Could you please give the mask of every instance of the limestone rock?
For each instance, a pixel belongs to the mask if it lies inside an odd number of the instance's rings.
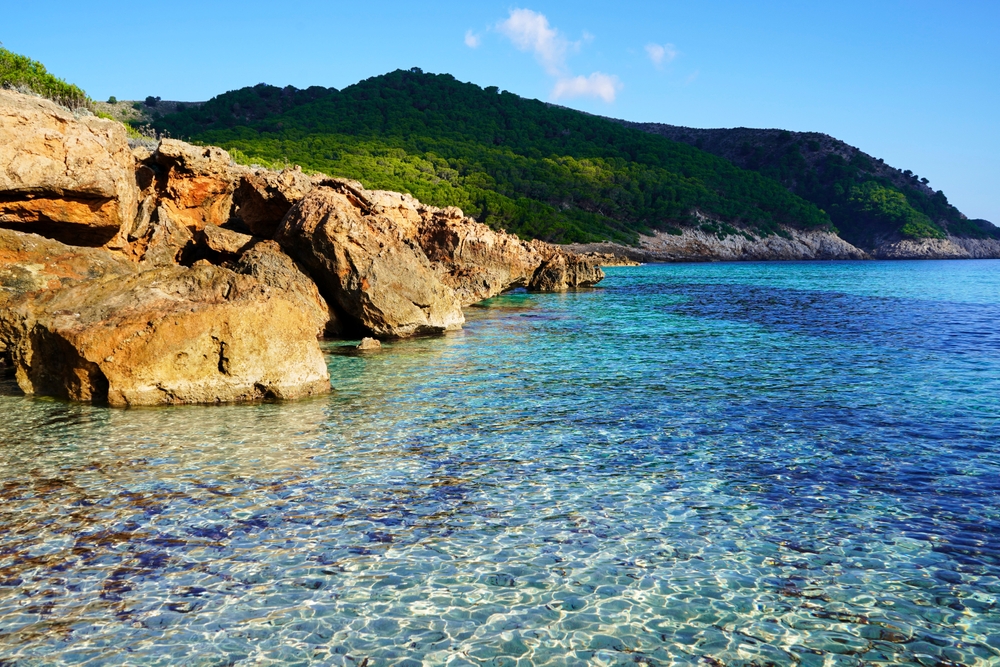
[[[366,337],[361,340],[360,344],[355,349],[366,351],[376,350],[380,350],[382,346],[380,341],[377,339],[369,337]]]
[[[868,259],[866,253],[829,231],[819,230],[808,231],[791,228],[784,228],[784,236],[755,237],[750,229],[741,229],[745,234],[731,234],[722,239],[715,233],[696,227],[684,227],[679,235],[662,232],[640,237],[640,246],[634,247],[611,243],[573,244],[566,249],[580,253],[611,253],[641,262],[710,261],[765,261],[769,260]]]
[[[324,332],[331,336],[340,334],[340,325],[334,312],[320,294],[315,284],[296,264],[293,259],[283,252],[280,246],[275,241],[260,241],[244,252],[232,268],[238,273],[252,276],[260,282],[271,287],[282,291],[287,297],[295,300],[303,312],[312,318],[317,335]]]
[[[206,247],[215,252],[228,255],[237,255],[252,244],[255,240],[252,236],[244,234],[210,224],[206,224],[201,233],[201,237]]]
[[[235,215],[249,228],[253,235],[266,238],[272,238],[285,215],[292,206],[303,198],[314,186],[314,180],[302,172],[299,167],[278,172],[262,169],[245,172],[240,178],[233,195]]]
[[[236,180],[248,169],[233,164],[228,153],[220,148],[194,146],[178,140],[163,139],[152,158],[161,171],[157,176],[157,187],[160,191],[161,205],[165,207],[173,220],[193,231],[199,231],[209,224],[220,226],[226,223],[230,217]]]
[[[485,225],[463,217],[458,209],[440,211],[427,206],[419,223],[418,242],[430,260],[434,263],[441,281],[453,289],[465,306],[489,298],[514,287],[527,286],[532,276],[551,251],[545,244],[525,242],[512,235],[494,231]]]
[[[189,229],[175,221],[167,206],[161,205],[156,210],[151,221],[147,224],[145,236],[137,240],[131,247],[133,255],[143,264],[159,266],[175,264],[181,260],[194,243],[194,238]]]
[[[902,239],[881,244],[875,248],[873,255],[879,259],[968,259],[972,257],[969,251],[964,247],[950,238],[943,239]]]
[[[542,291],[565,291],[572,288],[588,286],[592,286],[604,278],[604,273],[597,262],[583,257],[562,252],[555,252],[537,269],[528,286],[529,290]]]
[[[4,229],[0,229],[0,319],[2,319],[10,304],[21,297],[46,290],[54,290],[75,282],[97,279],[104,276],[126,277],[135,274],[138,270],[135,264],[121,256],[102,249],[70,246],[41,236]],[[0,331],[0,350],[4,345],[2,331]]]
[[[120,123],[87,115],[77,115],[47,100],[0,89],[0,200],[0,226],[36,233],[75,245],[100,246],[111,240],[125,223],[131,224],[136,214],[138,195],[134,172],[134,161],[124,128]]]
[[[185,267],[158,267],[123,277],[108,276],[42,292],[13,304],[5,318],[18,323],[7,352],[15,367],[18,384],[27,393],[42,394],[82,401],[105,401],[114,406],[220,402],[296,397],[329,391],[329,376],[316,339],[316,322],[294,299],[246,275],[213,266]]]
[[[317,187],[290,210],[276,236],[283,249],[307,269],[324,295],[346,319],[348,324],[380,337],[397,337],[437,333],[460,327],[464,320],[459,300],[452,289],[441,283],[422,249],[412,238],[413,231],[402,216],[378,211],[384,207],[351,186]]]

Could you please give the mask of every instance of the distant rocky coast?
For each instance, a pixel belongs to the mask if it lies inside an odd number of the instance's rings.
[[[548,292],[592,285],[604,278],[599,261],[538,241],[526,242],[466,218],[459,209],[429,207],[404,194],[365,190],[360,183],[287,169],[279,172],[236,165],[224,150],[171,140],[132,147],[121,123],[65,109],[47,100],[6,90],[0,93],[0,229],[0,359],[14,369],[18,385],[27,393],[121,406],[219,402],[298,397],[327,392],[331,384],[317,338],[323,335],[390,338],[439,333],[463,326],[463,307],[518,286]]]

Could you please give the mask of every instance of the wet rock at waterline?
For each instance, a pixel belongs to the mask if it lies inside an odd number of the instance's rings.
[[[55,242],[8,238],[16,232],[3,232],[3,247],[20,246],[18,261],[6,262],[0,277],[6,295],[0,314],[0,349],[13,364],[19,386],[26,392],[82,401],[106,402],[118,406],[181,403],[207,403],[295,397],[328,392],[330,387],[326,366],[318,345],[319,319],[294,292],[274,288],[252,277],[208,264],[194,267],[170,266],[141,270],[105,251],[87,249],[85,261],[94,268],[103,265],[103,271],[81,272],[79,252]],[[41,269],[34,268],[47,257],[54,258]]]
[[[325,296],[348,320],[349,324],[380,337],[403,337],[418,334],[432,334],[459,328],[464,321],[460,303],[453,290],[440,282],[426,256],[395,218],[373,211],[364,198],[351,188],[318,187],[290,210],[276,236],[283,249],[306,268]]]

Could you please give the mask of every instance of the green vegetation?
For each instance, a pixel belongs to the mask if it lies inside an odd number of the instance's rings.
[[[0,88],[26,89],[70,108],[74,108],[88,105],[90,100],[82,89],[50,74],[42,64],[0,47]]]
[[[859,186],[852,187],[848,200],[856,210],[878,216],[888,221],[905,236],[912,238],[945,238],[946,234],[925,215],[912,207],[904,194],[894,189],[880,185],[875,181],[868,181]]]
[[[830,228],[830,218],[817,207],[792,194],[778,182],[687,145],[627,128],[604,119],[456,80],[449,75],[430,75],[415,69],[372,78],[340,91],[317,87],[301,90],[260,85],[226,93],[197,108],[188,108],[155,121],[157,131],[230,149],[237,160],[270,166],[297,163],[305,169],[358,179],[368,187],[408,192],[429,204],[458,206],[488,224],[530,237],[562,242],[608,240],[635,242],[638,234],[655,229],[678,233],[677,225],[698,225],[696,212],[723,222],[715,234],[736,234],[735,223],[747,224],[758,236],[777,233],[779,223],[804,228]]]
[[[821,155],[821,140],[831,141],[821,134],[761,133],[754,143],[745,140],[732,155],[722,143],[709,141],[709,150],[733,159],[735,163],[781,182],[791,191],[826,211],[844,238],[861,247],[872,245],[878,238],[898,234],[911,238],[944,238],[947,233],[970,238],[1000,238],[1000,230],[984,221],[967,220],[949,201],[942,191],[928,192],[926,178],[921,179],[909,171],[900,172],[836,140],[832,149]],[[854,153],[848,161],[842,154]]]

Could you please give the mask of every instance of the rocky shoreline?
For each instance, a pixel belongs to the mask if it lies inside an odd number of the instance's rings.
[[[0,357],[26,393],[125,406],[296,398],[330,391],[329,377],[317,339],[324,335],[389,338],[442,333],[463,326],[463,307],[516,287],[551,292],[592,285],[604,278],[598,262],[538,241],[526,242],[467,218],[456,208],[438,209],[397,193],[367,190],[355,181],[304,174],[295,168],[279,172],[237,166],[222,149],[163,139],[153,150],[141,144],[132,149],[121,123],[67,110],[38,97],[0,90],[0,222]]]
[[[720,238],[718,234],[697,228],[683,228],[680,234],[658,232],[650,236],[640,236],[638,247],[611,243],[571,244],[563,247],[568,250],[594,259],[603,266],[612,266],[624,262],[655,263],[660,262],[745,261],[863,260],[861,259],[1000,259],[1000,241],[992,239],[975,239],[950,236],[944,239],[886,239],[868,251],[859,248],[828,231],[806,231],[785,227],[781,236],[756,237],[748,230]]]

